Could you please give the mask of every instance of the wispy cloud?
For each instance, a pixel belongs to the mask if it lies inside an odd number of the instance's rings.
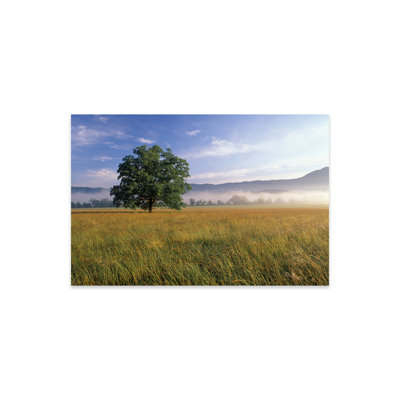
[[[195,174],[191,175],[190,180],[202,181],[209,183],[217,183],[232,182],[238,180],[257,180],[280,179],[286,179],[297,178],[316,169],[319,169],[325,166],[327,166],[324,159],[320,157],[307,159],[301,158],[290,160],[283,160],[277,163],[264,165],[254,168],[248,168],[234,169],[215,172],[210,172]]]
[[[200,132],[200,130],[193,130],[191,131],[186,131],[185,133],[190,136],[194,136]]]
[[[132,139],[132,136],[125,133],[126,132],[120,131],[115,131],[114,133],[113,131],[113,136],[117,139]]]
[[[126,151],[132,150],[133,146],[130,144],[116,144],[112,142],[105,142],[106,145],[109,146],[110,149],[123,150],[128,150]]]
[[[107,156],[100,156],[92,158],[97,161],[101,161],[101,162],[113,160],[113,157]]]
[[[74,147],[79,146],[91,145],[96,143],[101,142],[106,138],[114,138],[120,140],[132,139],[132,137],[124,132],[120,130],[104,130],[94,129],[83,125],[77,126],[72,126],[72,131],[71,135],[72,139],[72,144]]]
[[[156,142],[153,140],[142,138],[138,138],[137,140],[141,143],[146,144],[151,144]]]
[[[83,125],[79,125],[78,127],[72,127],[72,144],[76,146],[89,145],[94,143],[101,138],[108,136],[110,136],[105,132],[89,128]]]
[[[212,137],[211,142],[207,146],[200,148],[195,149],[185,154],[184,157],[191,159],[206,157],[225,156],[242,153],[247,153],[253,151],[263,150],[267,150],[272,147],[270,143],[254,144],[240,143],[236,143],[232,141],[227,140],[216,137]]]
[[[284,169],[282,166],[276,165],[266,165],[261,167],[253,168],[249,168],[235,169],[216,172],[212,172],[196,174],[192,175],[190,179],[213,180],[218,178],[222,178],[222,181],[226,182],[227,180],[237,178],[243,178],[252,174],[268,173],[280,171]]]
[[[102,116],[97,116],[97,119],[101,122],[105,124],[108,122],[109,118],[110,117]]]
[[[75,179],[73,185],[78,186],[100,187],[109,188],[114,185],[118,182],[117,177],[117,172],[111,169],[107,168],[102,168],[100,169],[90,169],[83,171],[75,176]]]
[[[87,176],[89,177],[104,178],[108,178],[117,179],[117,173],[114,171],[110,169],[106,168],[101,168],[103,169],[95,170],[88,170],[87,172]]]
[[[200,180],[207,179],[223,178],[238,177],[242,177],[249,173],[251,169],[244,168],[244,169],[229,170],[227,171],[214,172],[202,173],[191,175],[190,179],[202,179]]]
[[[100,167],[114,168],[123,155],[132,154],[132,149],[140,145],[170,147],[176,155],[189,161],[193,183],[215,183],[262,179],[275,179],[299,176],[303,173],[322,167],[329,162],[329,119],[316,116],[187,116],[136,116],[124,116],[95,114],[97,115],[72,115],[72,153],[73,169],[71,177],[74,183],[79,183],[84,186],[97,185],[99,180],[110,180],[110,175]],[[321,163],[311,161],[315,156],[321,156]],[[310,164],[317,164],[309,168]]]

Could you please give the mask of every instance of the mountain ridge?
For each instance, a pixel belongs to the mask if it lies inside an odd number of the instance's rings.
[[[192,191],[202,191],[215,190],[219,191],[244,190],[250,191],[287,190],[292,190],[296,189],[303,190],[318,189],[327,190],[329,186],[329,167],[325,167],[319,170],[315,170],[299,178],[270,180],[262,180],[235,182],[216,184],[191,184],[192,188]]]
[[[325,167],[318,170],[314,170],[299,178],[286,179],[266,180],[245,181],[237,182],[230,182],[219,184],[211,184],[207,183],[203,184],[191,184],[192,190],[188,193],[210,191],[215,192],[238,191],[265,192],[278,192],[294,190],[329,190],[329,167]],[[97,187],[98,188],[87,187],[71,186],[71,194],[94,194],[104,193],[110,189]]]

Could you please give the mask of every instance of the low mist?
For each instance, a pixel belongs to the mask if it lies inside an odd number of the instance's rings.
[[[249,203],[268,204],[274,203],[281,204],[291,204],[295,203],[302,204],[329,204],[329,191],[288,191],[266,192],[236,191],[228,191],[224,192],[220,191],[191,191],[183,195],[184,202],[189,205],[192,198],[197,202],[201,200],[207,203],[210,201],[216,204],[219,202],[227,203],[233,199],[230,204],[245,204]],[[79,192],[71,194],[71,201],[76,203],[79,202],[81,203],[88,202],[92,199],[99,200],[107,199],[112,200],[109,191],[105,189],[92,193],[85,193]]]
[[[100,190],[95,192],[96,193],[86,193],[80,192],[72,193],[71,196],[71,201],[74,202],[79,202],[83,203],[84,202],[88,202],[92,199],[101,200],[103,199],[112,200],[112,198],[110,195],[110,191],[105,189],[104,190]]]
[[[190,204],[190,199],[194,199],[196,202],[202,200],[206,202],[210,201],[216,203],[219,201],[226,203],[233,199],[233,203],[240,198],[246,202],[246,200],[250,203],[268,204],[270,203],[289,204],[293,203],[306,204],[329,204],[329,191],[309,191],[293,191],[271,192],[252,192],[240,191],[214,192],[208,191],[191,191],[183,196],[185,203]]]

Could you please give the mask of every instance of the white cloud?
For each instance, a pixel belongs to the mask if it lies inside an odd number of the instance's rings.
[[[95,170],[91,169],[82,174],[78,177],[78,181],[75,185],[79,186],[100,187],[109,188],[117,183],[117,172],[113,170],[106,168],[102,168]]]
[[[76,128],[72,127],[72,144],[76,146],[87,145],[89,145],[95,143],[99,138],[108,136],[108,134],[104,132],[89,128],[83,125],[81,125]]]
[[[132,137],[124,132],[120,131],[117,131],[113,133],[114,134],[112,135],[118,139],[125,139],[132,138]]]
[[[99,156],[97,157],[92,158],[94,159],[94,160],[103,162],[106,161],[113,160],[113,157],[107,156]]]
[[[83,125],[79,125],[78,127],[72,127],[72,131],[71,135],[72,139],[72,146],[79,146],[90,145],[95,143],[107,137],[113,137],[117,139],[126,139],[131,137],[124,132],[118,131],[105,131],[89,128]]]
[[[186,134],[190,136],[195,136],[198,132],[199,134],[200,130],[192,130],[194,131],[189,131],[185,132]]]
[[[108,168],[103,168],[99,169],[90,169],[73,175],[72,186],[79,186],[98,187],[109,188],[118,183],[118,175],[116,171]]]
[[[191,175],[191,180],[195,179],[200,180],[212,180],[214,184],[216,179],[220,182],[226,182],[231,181],[237,179],[246,179],[250,178],[254,179],[254,176],[260,175],[263,177],[260,179],[267,179],[265,174],[280,171],[282,171],[282,167],[275,165],[270,165],[266,166],[262,166],[255,168],[246,168],[215,172],[202,173]]]
[[[212,137],[211,143],[207,146],[188,153],[183,156],[186,158],[193,159],[197,158],[219,156],[224,156],[241,153],[247,153],[251,151],[258,150],[266,150],[271,146],[267,143],[259,145],[251,145],[244,143],[237,143],[216,137]]]
[[[112,142],[106,142],[104,143],[110,147],[108,148],[120,150],[124,150],[128,151],[133,149],[132,148],[133,146],[129,144],[121,145],[123,144],[116,144]]]
[[[87,175],[88,177],[105,178],[117,178],[117,173],[114,171],[110,169],[104,168],[97,170],[89,170],[87,171]]]
[[[139,138],[138,140],[140,143],[147,144],[151,144],[156,142],[153,140],[143,138]]]
[[[101,116],[99,116],[97,117],[99,121],[105,124],[108,122],[109,118],[110,117]]]
[[[319,169],[328,165],[327,161],[322,157],[317,157],[313,158],[299,158],[291,160],[285,160],[272,164],[268,164],[253,168],[247,168],[227,170],[223,171],[192,174],[189,180],[199,183],[221,183],[239,181],[266,180],[273,179],[289,179],[298,178],[314,170]]]
[[[239,169],[227,171],[214,172],[202,173],[191,175],[191,179],[202,179],[200,180],[207,179],[223,178],[238,177],[242,177],[254,170],[245,168],[243,169]]]

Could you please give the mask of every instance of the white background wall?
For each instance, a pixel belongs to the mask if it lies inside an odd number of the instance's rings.
[[[36,1],[3,1],[0,6],[1,68],[1,252],[0,306],[1,310],[0,397],[7,399],[308,399],[399,399],[399,200],[398,177],[399,98],[398,17],[395,1],[167,1]],[[70,113],[322,113],[331,115],[331,281],[330,288],[70,288]]]

